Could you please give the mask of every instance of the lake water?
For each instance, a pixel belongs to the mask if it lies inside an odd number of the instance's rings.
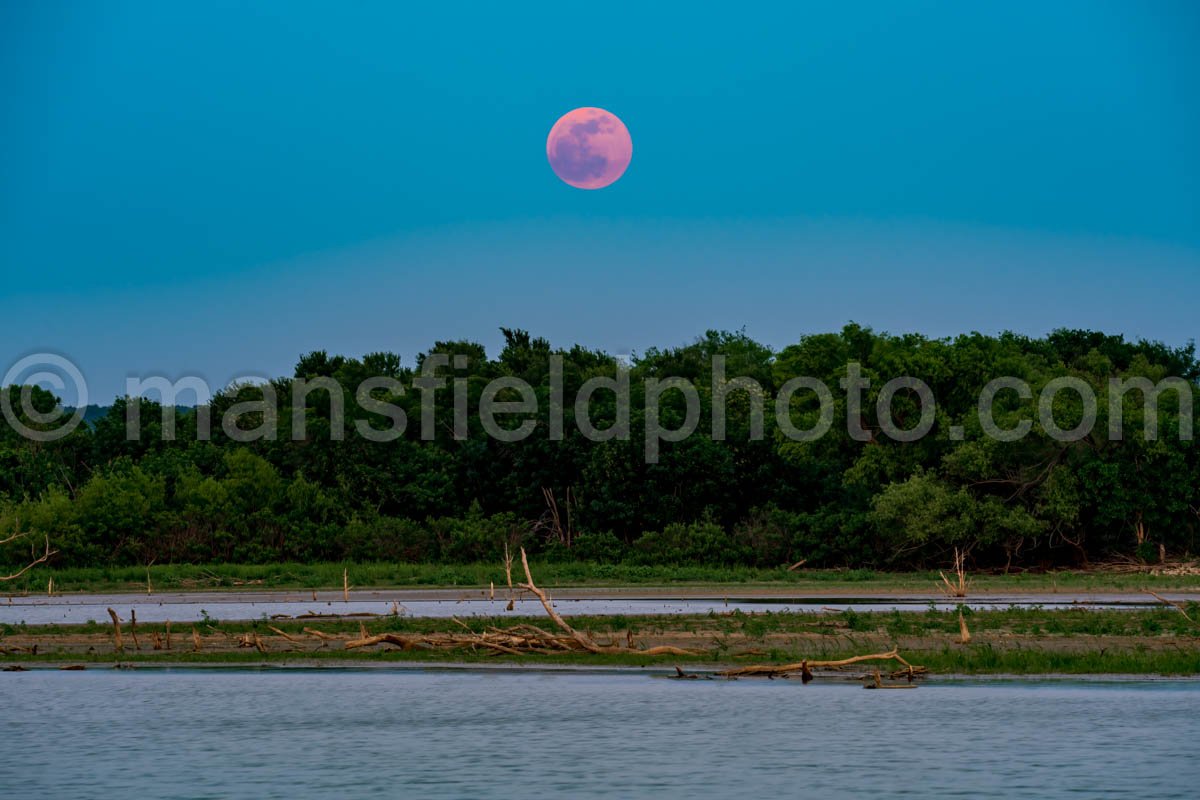
[[[0,680],[5,736],[0,751],[0,782],[5,797],[269,798],[692,797],[838,797],[1193,798],[1200,783],[1200,683],[1181,681],[1019,681],[931,682],[914,691],[869,691],[843,681],[672,681],[642,673],[409,670],[169,670],[3,673]]]

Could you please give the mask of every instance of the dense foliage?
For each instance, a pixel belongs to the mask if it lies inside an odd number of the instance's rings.
[[[940,563],[952,547],[968,549],[975,565],[1075,563],[1119,553],[1148,560],[1195,551],[1200,512],[1200,459],[1193,441],[1180,436],[1181,400],[1175,391],[1160,395],[1157,440],[1142,437],[1145,408],[1137,391],[1124,398],[1125,438],[1110,442],[1105,388],[1113,377],[1182,378],[1194,389],[1200,377],[1194,350],[1070,329],[1041,338],[971,334],[948,340],[880,334],[852,324],[838,333],[807,336],[777,353],[741,334],[711,332],[685,347],[648,351],[632,362],[629,440],[590,441],[578,432],[573,397],[588,378],[617,375],[618,359],[578,347],[560,351],[522,331],[504,330],[507,344],[493,360],[474,342],[439,342],[429,352],[467,355],[466,368],[438,368],[447,379],[466,378],[469,436],[454,437],[454,394],[449,387],[435,392],[437,427],[433,441],[421,440],[421,393],[411,387],[425,356],[411,369],[386,352],[355,359],[315,352],[301,358],[292,377],[273,381],[275,415],[252,410],[238,416],[238,429],[273,432],[253,442],[234,442],[218,420],[235,405],[264,398],[263,386],[232,386],[213,398],[211,439],[198,440],[196,409],[166,409],[177,425],[174,441],[163,439],[163,408],[147,400],[118,400],[106,415],[55,442],[31,442],[0,423],[0,539],[19,529],[34,534],[0,554],[0,561],[17,563],[48,534],[60,565],[351,560],[465,561],[499,559],[506,542],[540,550],[545,557],[610,561],[774,566],[806,559],[809,566],[863,565],[894,568]],[[1057,441],[1036,425],[1021,441],[1001,442],[984,435],[976,408],[983,386],[1000,376],[1016,376],[1033,387],[1034,399],[998,394],[994,414],[1001,429],[1037,417],[1037,393],[1053,378],[1082,378],[1100,397],[1096,429],[1076,442]],[[693,380],[701,401],[700,429],[682,442],[663,442],[657,464],[645,460],[644,378]],[[499,376],[518,376],[536,388],[540,410],[532,436],[512,443],[486,436],[475,410],[485,385]],[[938,400],[931,434],[907,444],[881,434],[875,400],[883,383],[900,375],[921,378]],[[776,420],[774,397],[796,375],[818,378],[833,390],[834,423],[828,434],[811,442],[789,439]],[[767,394],[762,438],[752,438],[752,401],[744,390],[728,396],[725,441],[710,438],[712,355],[726,356],[726,376],[754,378]],[[371,393],[406,410],[408,429],[394,442],[371,442],[355,434],[356,421],[386,431],[393,421],[355,401],[363,379],[390,376],[409,389],[401,394]],[[340,442],[329,436],[336,406],[328,392],[315,390],[299,410],[292,407],[294,381],[330,377],[342,385],[348,435]],[[838,385],[851,361],[868,377],[857,437],[848,432],[845,394]],[[564,439],[551,441],[549,356],[564,358]],[[811,429],[820,416],[815,394],[799,390],[786,410],[796,428]],[[590,417],[601,430],[618,418],[613,392],[600,390],[592,396]],[[902,389],[891,404],[899,427],[912,428],[920,415],[915,393]],[[1082,411],[1077,394],[1059,392],[1053,410],[1058,426],[1069,429]],[[668,390],[661,400],[662,425],[674,429],[686,415],[681,393]],[[141,438],[126,440],[127,404],[139,403]],[[52,411],[56,398],[35,390],[35,406]],[[306,429],[302,440],[292,441],[294,410]]]

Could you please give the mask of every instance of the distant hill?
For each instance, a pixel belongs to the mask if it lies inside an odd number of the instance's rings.
[[[94,426],[97,421],[108,415],[112,408],[112,405],[104,406],[96,405],[92,404],[85,407],[83,419],[84,424],[90,426]],[[180,411],[189,411],[193,410],[193,406],[179,406]],[[69,414],[73,414],[76,409],[71,407],[66,407],[64,410]]]
[[[85,407],[84,411],[83,422],[90,426],[94,425],[97,421],[105,416],[109,413],[111,406],[101,406],[92,404]],[[67,413],[75,413],[76,409],[72,408],[66,408]]]

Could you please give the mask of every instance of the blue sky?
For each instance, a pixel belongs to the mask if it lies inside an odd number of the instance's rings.
[[[1194,305],[1200,282],[1200,5],[1182,2],[784,4],[490,4],[282,3],[9,3],[0,4],[0,311],[6,321],[0,367],[41,350],[66,354],[84,371],[96,402],[121,392],[126,374],[202,375],[218,386],[236,376],[287,374],[299,353],[317,348],[354,355],[387,348],[411,358],[439,338],[475,338],[495,350],[501,324],[617,352],[683,343],[710,327],[739,328],[776,347],[853,320],[881,329],[947,335],[972,330],[1042,333],[1059,326],[1091,327],[1181,344],[1198,335]],[[635,140],[632,165],[620,182],[600,191],[576,191],[556,179],[545,161],[545,134],[561,113],[589,104],[620,115]]]

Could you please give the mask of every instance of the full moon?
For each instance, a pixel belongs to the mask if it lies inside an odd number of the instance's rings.
[[[632,152],[632,141],[627,128],[617,116],[601,108],[581,107],[564,114],[551,128],[546,143],[547,157],[555,174],[566,183],[579,189],[599,189],[609,186],[621,177],[630,163]]]

